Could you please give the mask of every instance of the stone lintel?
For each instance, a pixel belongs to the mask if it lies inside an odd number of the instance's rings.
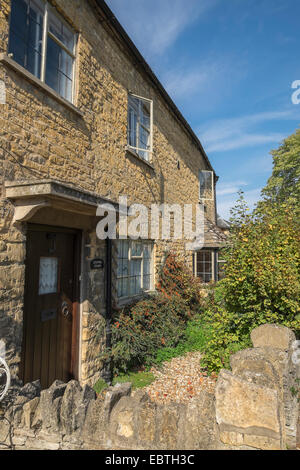
[[[118,211],[118,206],[116,202],[107,199],[90,192],[79,189],[64,183],[58,182],[54,180],[34,180],[36,181],[5,182],[6,198],[13,202],[15,206],[14,223],[30,220],[39,209],[46,207],[51,207],[60,210],[89,216],[96,217],[97,205],[110,203]]]

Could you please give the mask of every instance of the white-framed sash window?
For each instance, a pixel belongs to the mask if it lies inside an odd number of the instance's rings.
[[[65,21],[47,1],[41,0],[12,0],[8,51],[16,62],[54,90],[61,96],[72,103],[74,99],[74,76],[77,39],[77,35]]]
[[[118,261],[117,284],[118,298],[128,298],[136,296],[153,289],[153,243],[149,241],[118,240]]]
[[[128,99],[128,146],[137,153],[140,157],[149,162],[152,149],[152,144],[153,136],[152,138],[153,118],[153,102],[148,99],[139,97],[135,95],[129,94]]]

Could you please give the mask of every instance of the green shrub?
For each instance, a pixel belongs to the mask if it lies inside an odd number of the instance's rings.
[[[125,373],[133,368],[143,365],[149,366],[154,363],[158,350],[164,349],[165,353],[178,345],[185,336],[185,330],[188,321],[203,308],[201,293],[201,285],[184,264],[177,261],[174,254],[169,252],[159,274],[159,281],[157,285],[157,294],[115,312],[112,328],[112,349],[110,353],[113,364],[113,374]]]
[[[134,367],[151,364],[159,348],[176,346],[184,334],[186,324],[191,315],[189,307],[185,301],[176,295],[166,297],[165,295],[159,294],[157,296],[138,302],[132,306],[126,307],[116,315],[112,327],[112,342],[113,346],[111,351],[114,369],[114,373],[126,372]]]
[[[182,262],[177,260],[174,253],[169,252],[164,263],[161,267],[159,273],[159,281],[156,287],[158,291],[167,296],[170,295],[177,295],[187,303],[192,311],[196,313],[202,311],[204,305],[203,298],[203,285],[199,278],[195,277],[187,266]]]
[[[300,329],[300,232],[299,220],[295,217],[293,209],[286,205],[272,205],[264,204],[263,211],[259,210],[249,214],[242,197],[236,208],[229,243],[223,254],[226,261],[225,278],[219,283],[207,314],[213,331],[213,336],[206,346],[205,355],[201,364],[210,371],[217,371],[223,367],[228,367],[230,355],[238,350],[251,346],[250,335],[253,328],[265,323],[276,323],[289,327],[299,335]]]
[[[209,373],[217,372],[222,368],[229,368],[229,364],[230,356],[236,352],[251,346],[250,335],[251,328],[245,328],[245,326],[241,320],[246,318],[246,316],[230,313],[225,309],[219,305],[215,305],[210,312],[206,313],[211,315],[210,322],[210,336],[203,349],[204,355],[201,361],[201,366],[206,369]]]

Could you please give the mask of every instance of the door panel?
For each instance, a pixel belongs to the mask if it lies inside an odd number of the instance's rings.
[[[75,339],[73,327],[77,313],[74,307],[77,303],[76,268],[77,247],[76,234],[56,232],[52,229],[41,231],[29,229],[27,235],[27,248],[24,315],[24,333],[22,357],[22,378],[25,383],[40,379],[42,388],[47,388],[57,379],[68,382],[72,376],[72,335]]]

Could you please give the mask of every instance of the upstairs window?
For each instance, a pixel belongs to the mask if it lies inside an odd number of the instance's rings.
[[[12,54],[14,60],[68,101],[73,102],[74,76],[74,72],[76,41],[76,35],[61,17],[57,16],[52,7],[46,2],[42,0],[12,0],[9,42],[9,53]]]
[[[214,198],[214,190],[213,177],[213,173],[212,171],[200,170],[199,173],[199,196],[200,200],[213,200]]]
[[[152,150],[152,110],[153,108],[152,101],[144,98],[137,97],[133,95],[129,95],[128,108],[128,146],[135,151],[140,157],[149,162],[150,160],[150,154]]]

